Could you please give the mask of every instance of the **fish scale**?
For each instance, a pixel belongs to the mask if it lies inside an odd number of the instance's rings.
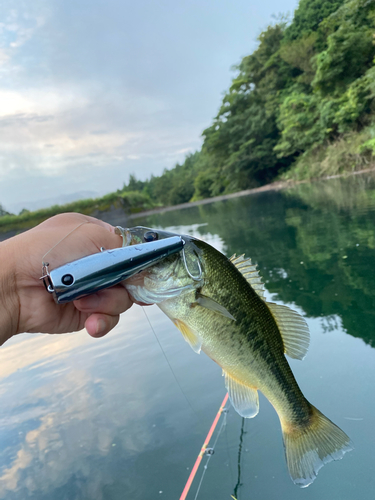
[[[228,335],[240,342],[247,343],[250,350],[246,350],[242,356],[243,370],[247,370],[256,361],[265,363],[267,367],[266,372],[271,371],[275,379],[272,385],[289,384],[294,386],[287,392],[293,394],[293,400],[298,400],[301,406],[304,406],[304,398],[296,382],[284,355],[284,345],[276,324],[266,305],[253,290],[250,285],[238,271],[223,255],[217,252],[210,255],[206,258],[207,254],[203,253],[206,273],[215,277],[202,289],[202,293],[215,298],[221,303],[225,303],[230,313],[236,318],[236,322],[232,322],[226,327]],[[270,395],[269,384],[262,383],[259,376],[262,371],[259,366],[257,374],[249,377],[253,380],[257,380],[257,387],[264,393],[268,392],[268,397],[275,407],[277,398]],[[200,332],[203,337],[203,331],[218,331],[203,320],[200,324],[207,323],[207,328],[201,327]],[[236,293],[228,294],[227,289],[235,289]],[[226,269],[225,273],[218,272],[218,269]],[[220,347],[226,351],[225,344]]]

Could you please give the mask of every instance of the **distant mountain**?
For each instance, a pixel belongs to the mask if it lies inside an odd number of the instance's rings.
[[[83,199],[92,198],[96,198],[100,196],[99,192],[91,191],[80,191],[75,193],[67,194],[62,194],[54,197],[46,198],[38,200],[30,201],[26,201],[15,204],[12,208],[14,213],[18,213],[25,208],[31,211],[37,210],[43,208],[47,208],[54,205],[63,205],[75,201]]]

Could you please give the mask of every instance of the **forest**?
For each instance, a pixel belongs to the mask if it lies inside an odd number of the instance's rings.
[[[372,163],[375,150],[374,106],[375,84],[375,2],[368,0],[301,0],[291,22],[281,19],[260,34],[256,51],[245,57],[235,69],[236,74],[229,89],[224,96],[218,113],[213,122],[203,133],[203,144],[201,150],[187,156],[184,163],[142,182],[133,175],[123,187],[122,192],[139,191],[162,205],[172,205],[255,187],[280,179],[297,179],[318,177],[366,168]]]

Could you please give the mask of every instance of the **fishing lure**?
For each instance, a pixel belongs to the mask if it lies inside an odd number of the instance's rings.
[[[159,240],[149,241],[145,238],[145,243],[108,250],[102,248],[100,252],[65,264],[50,271],[48,262],[43,262],[42,279],[48,292],[52,294],[55,300],[59,304],[70,302],[112,286],[155,264],[170,255],[182,251],[185,243],[181,236],[172,236],[172,237]]]

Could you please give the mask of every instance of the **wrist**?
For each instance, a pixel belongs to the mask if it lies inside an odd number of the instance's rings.
[[[18,333],[19,314],[20,314],[19,302],[16,283],[16,267],[15,250],[12,239],[0,242],[0,345],[13,336]]]

